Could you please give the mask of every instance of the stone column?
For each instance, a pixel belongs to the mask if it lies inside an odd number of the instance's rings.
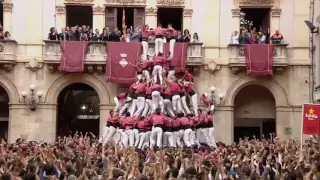
[[[216,141],[220,141],[230,145],[234,142],[234,130],[233,132],[234,124],[233,114],[234,112],[234,107],[232,106],[219,106],[216,111],[214,115],[215,135]]]
[[[104,128],[106,125],[107,117],[109,116],[110,110],[113,110],[114,108],[114,106],[112,105],[101,104],[100,107],[100,119],[99,136],[102,136]]]
[[[240,14],[241,10],[239,9],[233,9],[231,10],[232,12],[232,29],[233,27],[232,31],[238,31],[239,33],[240,27]]]
[[[183,27],[182,32],[184,29],[188,29],[190,32],[191,28],[191,23],[192,19],[191,19],[193,11],[192,9],[184,9],[183,12]]]
[[[270,28],[270,34],[272,35],[275,31],[280,29],[280,21],[281,9],[271,9],[271,16],[270,23],[271,21]]]
[[[8,32],[12,33],[12,12],[13,4],[9,2],[4,2],[3,5],[3,23],[4,31],[10,31]]]
[[[145,24],[148,24],[150,28],[156,28],[157,26],[157,8],[149,7],[148,6],[145,10]]]
[[[93,29],[98,29],[100,30],[104,28],[105,26],[105,8],[100,6],[93,6]]]
[[[62,6],[56,6],[56,27],[66,27],[66,8],[63,4]]]

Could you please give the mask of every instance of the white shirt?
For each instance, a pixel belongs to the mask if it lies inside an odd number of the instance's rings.
[[[239,44],[239,35],[235,35],[237,36],[232,35],[230,39],[230,43],[233,44]]]

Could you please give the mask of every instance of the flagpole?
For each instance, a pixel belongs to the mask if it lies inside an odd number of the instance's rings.
[[[302,114],[301,118],[302,116],[301,121],[301,130],[300,145],[300,152],[302,152],[303,146],[303,126],[304,116],[304,112],[305,104],[302,104]]]
[[[126,26],[125,19],[126,21],[125,12],[125,7],[123,2],[122,20],[122,30],[125,41],[127,37],[126,30]]]

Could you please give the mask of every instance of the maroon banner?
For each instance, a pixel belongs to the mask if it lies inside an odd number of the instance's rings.
[[[303,113],[303,134],[310,135],[317,135],[319,134],[320,116],[320,104],[304,104],[302,113]]]
[[[88,42],[84,41],[61,41],[62,57],[61,55],[59,70],[65,72],[83,72],[84,70],[84,65],[87,52],[88,48]]]
[[[107,49],[106,72],[106,81],[108,81],[119,84],[129,84],[133,83],[136,79],[136,70],[135,66],[136,66],[138,61],[141,57],[141,43],[127,42],[109,42],[107,45]]]
[[[175,67],[175,71],[178,72],[182,72],[186,70],[186,66],[188,49],[188,43],[175,43],[174,48],[174,52],[173,56],[171,60],[171,65]],[[164,46],[164,53],[165,57],[167,57],[169,52],[169,43],[165,43]],[[167,69],[169,67],[164,67]],[[169,64],[167,65],[169,66]]]
[[[273,46],[268,44],[249,44],[244,46],[244,50],[246,63],[247,75],[252,76],[262,76],[273,75]]]

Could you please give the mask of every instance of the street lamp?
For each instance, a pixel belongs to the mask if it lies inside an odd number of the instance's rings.
[[[28,92],[26,91],[22,91],[21,94],[23,101],[28,108],[32,111],[35,111],[40,103],[41,103],[41,99],[43,95],[43,92],[41,91],[37,91],[35,94],[35,85],[31,84],[29,90],[30,88],[30,92],[28,97]]]
[[[224,97],[224,94],[222,93],[219,94],[218,97],[220,101],[219,100],[219,104],[217,103],[216,94],[216,87],[212,86],[210,89],[211,93],[211,99],[214,106],[216,106],[222,104],[222,101]]]

